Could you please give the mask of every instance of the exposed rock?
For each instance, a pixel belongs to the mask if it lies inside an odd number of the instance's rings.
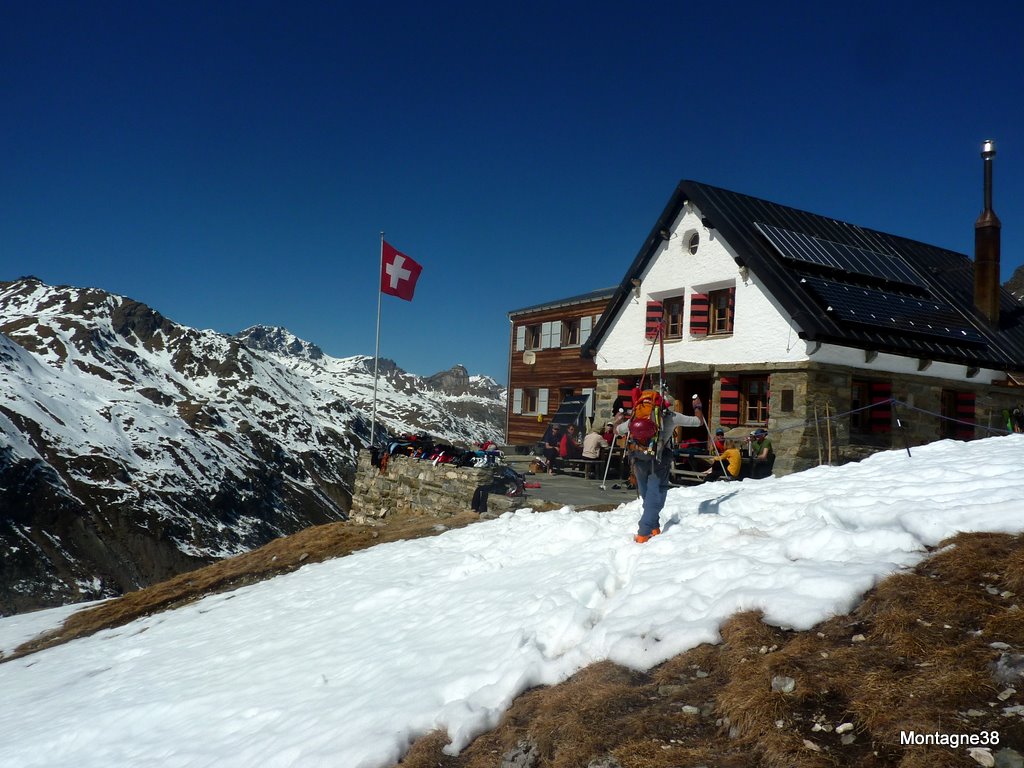
[[[524,739],[519,742],[515,748],[503,756],[500,764],[500,768],[536,768],[539,756],[538,750],[536,745],[532,740]]]
[[[1005,688],[1015,687],[1024,683],[1024,654],[1003,652],[996,661],[990,663],[989,667],[993,680],[999,685]]]
[[[793,678],[784,676],[773,676],[771,683],[771,690],[775,692],[780,692],[786,694],[792,693],[795,690],[796,682]]]

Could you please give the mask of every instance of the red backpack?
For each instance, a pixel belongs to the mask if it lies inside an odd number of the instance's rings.
[[[629,434],[627,445],[632,450],[651,454],[655,452],[658,438],[663,420],[662,415],[666,406],[662,396],[655,390],[645,390],[633,389],[633,408],[628,428]]]

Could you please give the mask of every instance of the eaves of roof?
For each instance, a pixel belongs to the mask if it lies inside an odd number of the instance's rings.
[[[508,315],[510,319],[520,315],[569,306],[609,299],[614,294],[615,288],[609,287],[570,297],[553,300],[548,302],[510,311]]]

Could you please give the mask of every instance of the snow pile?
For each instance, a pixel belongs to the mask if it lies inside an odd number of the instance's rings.
[[[427,539],[382,545],[72,643],[0,665],[4,715],[0,719],[0,766],[102,768],[113,766],[339,766],[371,768],[393,764],[415,738],[434,728],[446,728],[456,751],[497,721],[516,695],[533,685],[562,681],[585,665],[604,659],[646,669],[702,642],[717,642],[720,623],[737,611],[760,608],[771,623],[803,630],[854,605],[880,578],[921,561],[927,548],[960,531],[1024,531],[1020,500],[1024,495],[1024,436],[1013,435],[965,444],[951,441],[875,456],[857,465],[816,469],[782,478],[672,490],[662,517],[664,534],[641,546],[632,542],[640,509],[635,501],[607,514],[588,511],[520,512]]]

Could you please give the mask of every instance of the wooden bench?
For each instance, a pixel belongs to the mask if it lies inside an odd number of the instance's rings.
[[[597,471],[604,463],[601,459],[579,458],[571,459],[557,459],[555,467],[563,472],[579,473],[586,479],[597,479]]]
[[[675,481],[688,484],[700,484],[707,480],[709,475],[705,473],[686,469],[677,469],[674,465],[670,470],[670,482]]]

